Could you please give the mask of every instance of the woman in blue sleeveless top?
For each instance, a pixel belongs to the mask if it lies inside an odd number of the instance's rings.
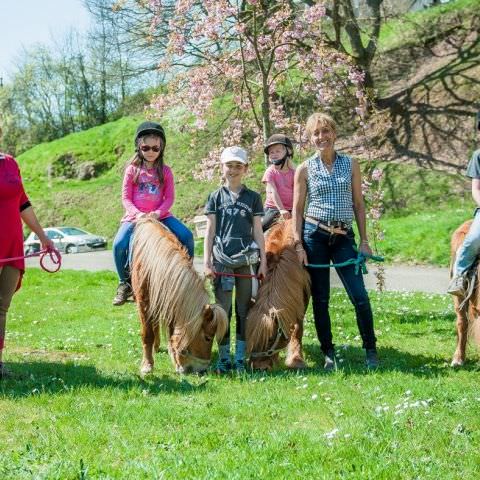
[[[335,151],[336,125],[333,119],[327,114],[315,113],[307,120],[306,131],[312,145],[316,148],[316,153],[297,168],[294,183],[293,224],[296,248],[299,259],[305,265],[340,263],[357,256],[357,250],[352,225],[355,218],[360,237],[359,251],[368,254],[372,254],[367,237],[365,208],[361,185],[361,175],[358,162],[345,155]],[[353,264],[336,269],[339,276],[355,309],[358,327],[366,353],[366,367],[375,369],[378,364],[371,306],[361,273],[356,275]],[[330,273],[329,268],[311,268],[307,267],[311,277],[312,289],[312,299],[316,331],[325,360],[324,368],[330,370],[335,368],[335,354],[329,313]]]

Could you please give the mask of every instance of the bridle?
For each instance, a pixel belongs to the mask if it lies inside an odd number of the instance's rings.
[[[257,358],[261,358],[270,357],[283,350],[288,346],[277,348],[282,338],[287,341],[288,345],[289,340],[290,340],[288,335],[284,331],[281,326],[279,322],[277,322],[278,326],[277,333],[274,341],[271,347],[267,350],[263,352],[251,352],[249,357],[253,359]]]
[[[193,360],[197,365],[208,367],[210,364],[210,359],[206,359],[195,356],[187,349],[178,352],[175,352],[180,356]]]

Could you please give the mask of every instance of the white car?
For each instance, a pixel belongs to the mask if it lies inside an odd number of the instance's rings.
[[[75,227],[53,227],[44,229],[45,233],[53,242],[55,246],[60,252],[69,253],[74,253],[85,252],[94,250],[105,249],[107,245],[107,240],[103,237],[91,234],[85,231]],[[24,247],[25,255],[39,251],[41,247],[38,236],[32,231],[24,243]]]

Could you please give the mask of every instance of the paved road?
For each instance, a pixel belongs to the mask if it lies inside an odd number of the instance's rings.
[[[432,293],[445,293],[448,283],[448,268],[396,265],[396,266],[386,266],[386,289],[396,291],[418,291]],[[100,251],[96,252],[62,255],[62,269],[94,271],[108,270],[115,271],[113,259],[111,251]],[[374,273],[376,269],[375,265],[369,266],[369,273],[365,278],[367,288],[374,289],[376,280]],[[31,258],[26,261],[28,267],[39,267],[39,263],[38,258]],[[340,285],[340,281],[335,272],[332,272],[332,285],[336,286]],[[194,264],[200,272],[202,269],[202,263],[198,258]]]

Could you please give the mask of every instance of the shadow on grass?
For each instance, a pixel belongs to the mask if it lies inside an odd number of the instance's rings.
[[[151,375],[144,378],[133,374],[125,373],[106,375],[91,365],[76,365],[72,363],[46,362],[41,361],[37,362],[8,362],[7,367],[13,374],[12,378],[0,380],[0,397],[23,397],[41,393],[56,394],[61,394],[88,387],[101,389],[110,388],[126,391],[137,389],[148,391],[148,395],[173,394],[190,394],[203,390],[207,382],[205,378],[194,376],[173,378],[166,375],[161,376]]]
[[[380,374],[383,372],[403,372],[420,377],[436,377],[450,374],[452,370],[450,366],[451,358],[437,355],[414,354],[401,350],[389,347],[378,347],[378,355],[380,363],[380,367],[375,371]],[[365,353],[363,349],[359,347],[349,345],[347,349],[337,348],[336,352],[337,356],[337,370],[346,375],[371,374],[365,367]],[[323,372],[323,365],[324,357],[318,345],[311,345],[309,344],[304,346],[304,351],[307,363],[315,362],[313,369],[320,373],[328,375],[328,372]],[[479,371],[480,367],[477,361],[470,359],[462,368],[462,370],[471,371]],[[453,356],[454,345],[452,341],[452,354]]]

